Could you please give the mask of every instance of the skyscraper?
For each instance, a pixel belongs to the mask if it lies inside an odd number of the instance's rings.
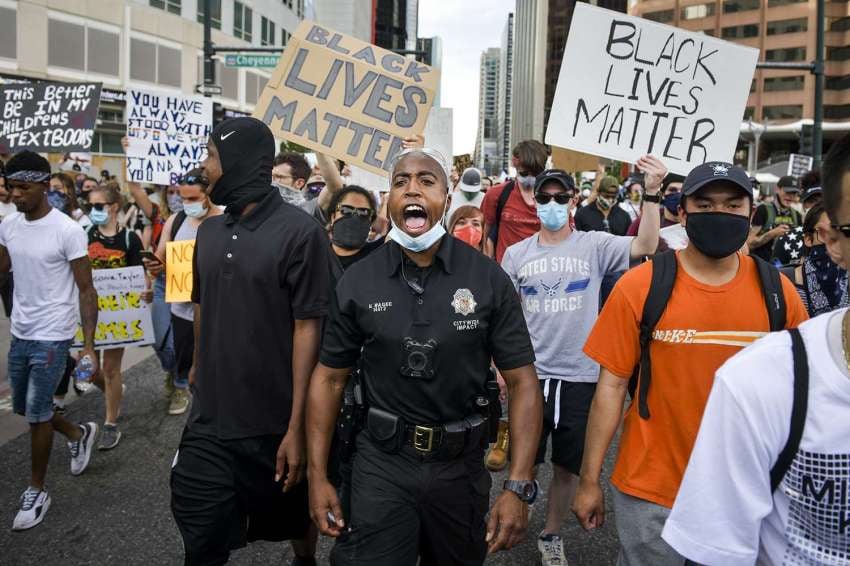
[[[542,141],[544,132],[544,112],[545,90],[547,21],[549,0],[517,0],[514,34],[514,49],[511,112],[511,147],[521,141],[532,139]]]
[[[473,159],[474,165],[487,174],[492,174],[498,171],[499,152],[498,147],[498,99],[497,92],[499,80],[500,48],[490,48],[481,54],[480,65],[480,77],[478,125],[475,149]]]
[[[509,13],[502,33],[500,53],[498,95],[497,140],[499,159],[498,170],[508,170],[510,163],[511,139],[511,105],[513,81],[513,51],[514,13]]]
[[[416,57],[419,61],[432,67],[438,70],[442,70],[442,41],[440,37],[417,38],[417,50],[425,53]],[[438,89],[434,101],[434,107],[440,107],[440,92]]]

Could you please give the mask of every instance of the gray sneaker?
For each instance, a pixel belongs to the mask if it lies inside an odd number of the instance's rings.
[[[117,446],[123,434],[118,429],[117,425],[105,424],[104,423],[98,447],[99,450],[110,450]]]
[[[72,475],[80,475],[85,470],[89,463],[95,438],[97,437],[98,425],[92,421],[81,425],[79,425],[82,432],[82,436],[78,441],[67,442],[71,456],[70,468]]]
[[[563,550],[563,542],[560,536],[552,534],[547,534],[541,533],[537,540],[538,549],[541,553],[541,562],[543,566],[569,566]]]

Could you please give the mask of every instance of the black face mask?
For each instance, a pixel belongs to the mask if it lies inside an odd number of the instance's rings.
[[[749,217],[741,215],[721,212],[704,212],[702,213],[688,213],[686,217],[686,231],[690,241],[698,251],[709,257],[718,259],[730,256],[742,248],[748,238],[750,226]]]
[[[366,243],[371,226],[371,219],[354,215],[349,216],[343,216],[333,223],[332,230],[332,240],[335,245],[347,250],[356,250],[362,248]]]

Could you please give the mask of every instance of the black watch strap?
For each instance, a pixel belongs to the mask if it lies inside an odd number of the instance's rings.
[[[643,201],[653,203],[660,204],[663,200],[661,195],[660,192],[653,195],[645,194],[643,196]]]

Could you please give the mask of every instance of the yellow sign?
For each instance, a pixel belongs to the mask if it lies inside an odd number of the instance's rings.
[[[174,242],[167,242],[166,247],[166,303],[187,302],[191,301],[193,281],[193,269],[192,264],[195,240],[183,240]]]
[[[310,21],[303,21],[293,35],[257,105],[254,116],[269,125],[274,135],[356,165],[372,172],[386,176],[393,156],[401,151],[403,138],[422,133],[439,84],[439,71],[414,60],[334,31]]]

